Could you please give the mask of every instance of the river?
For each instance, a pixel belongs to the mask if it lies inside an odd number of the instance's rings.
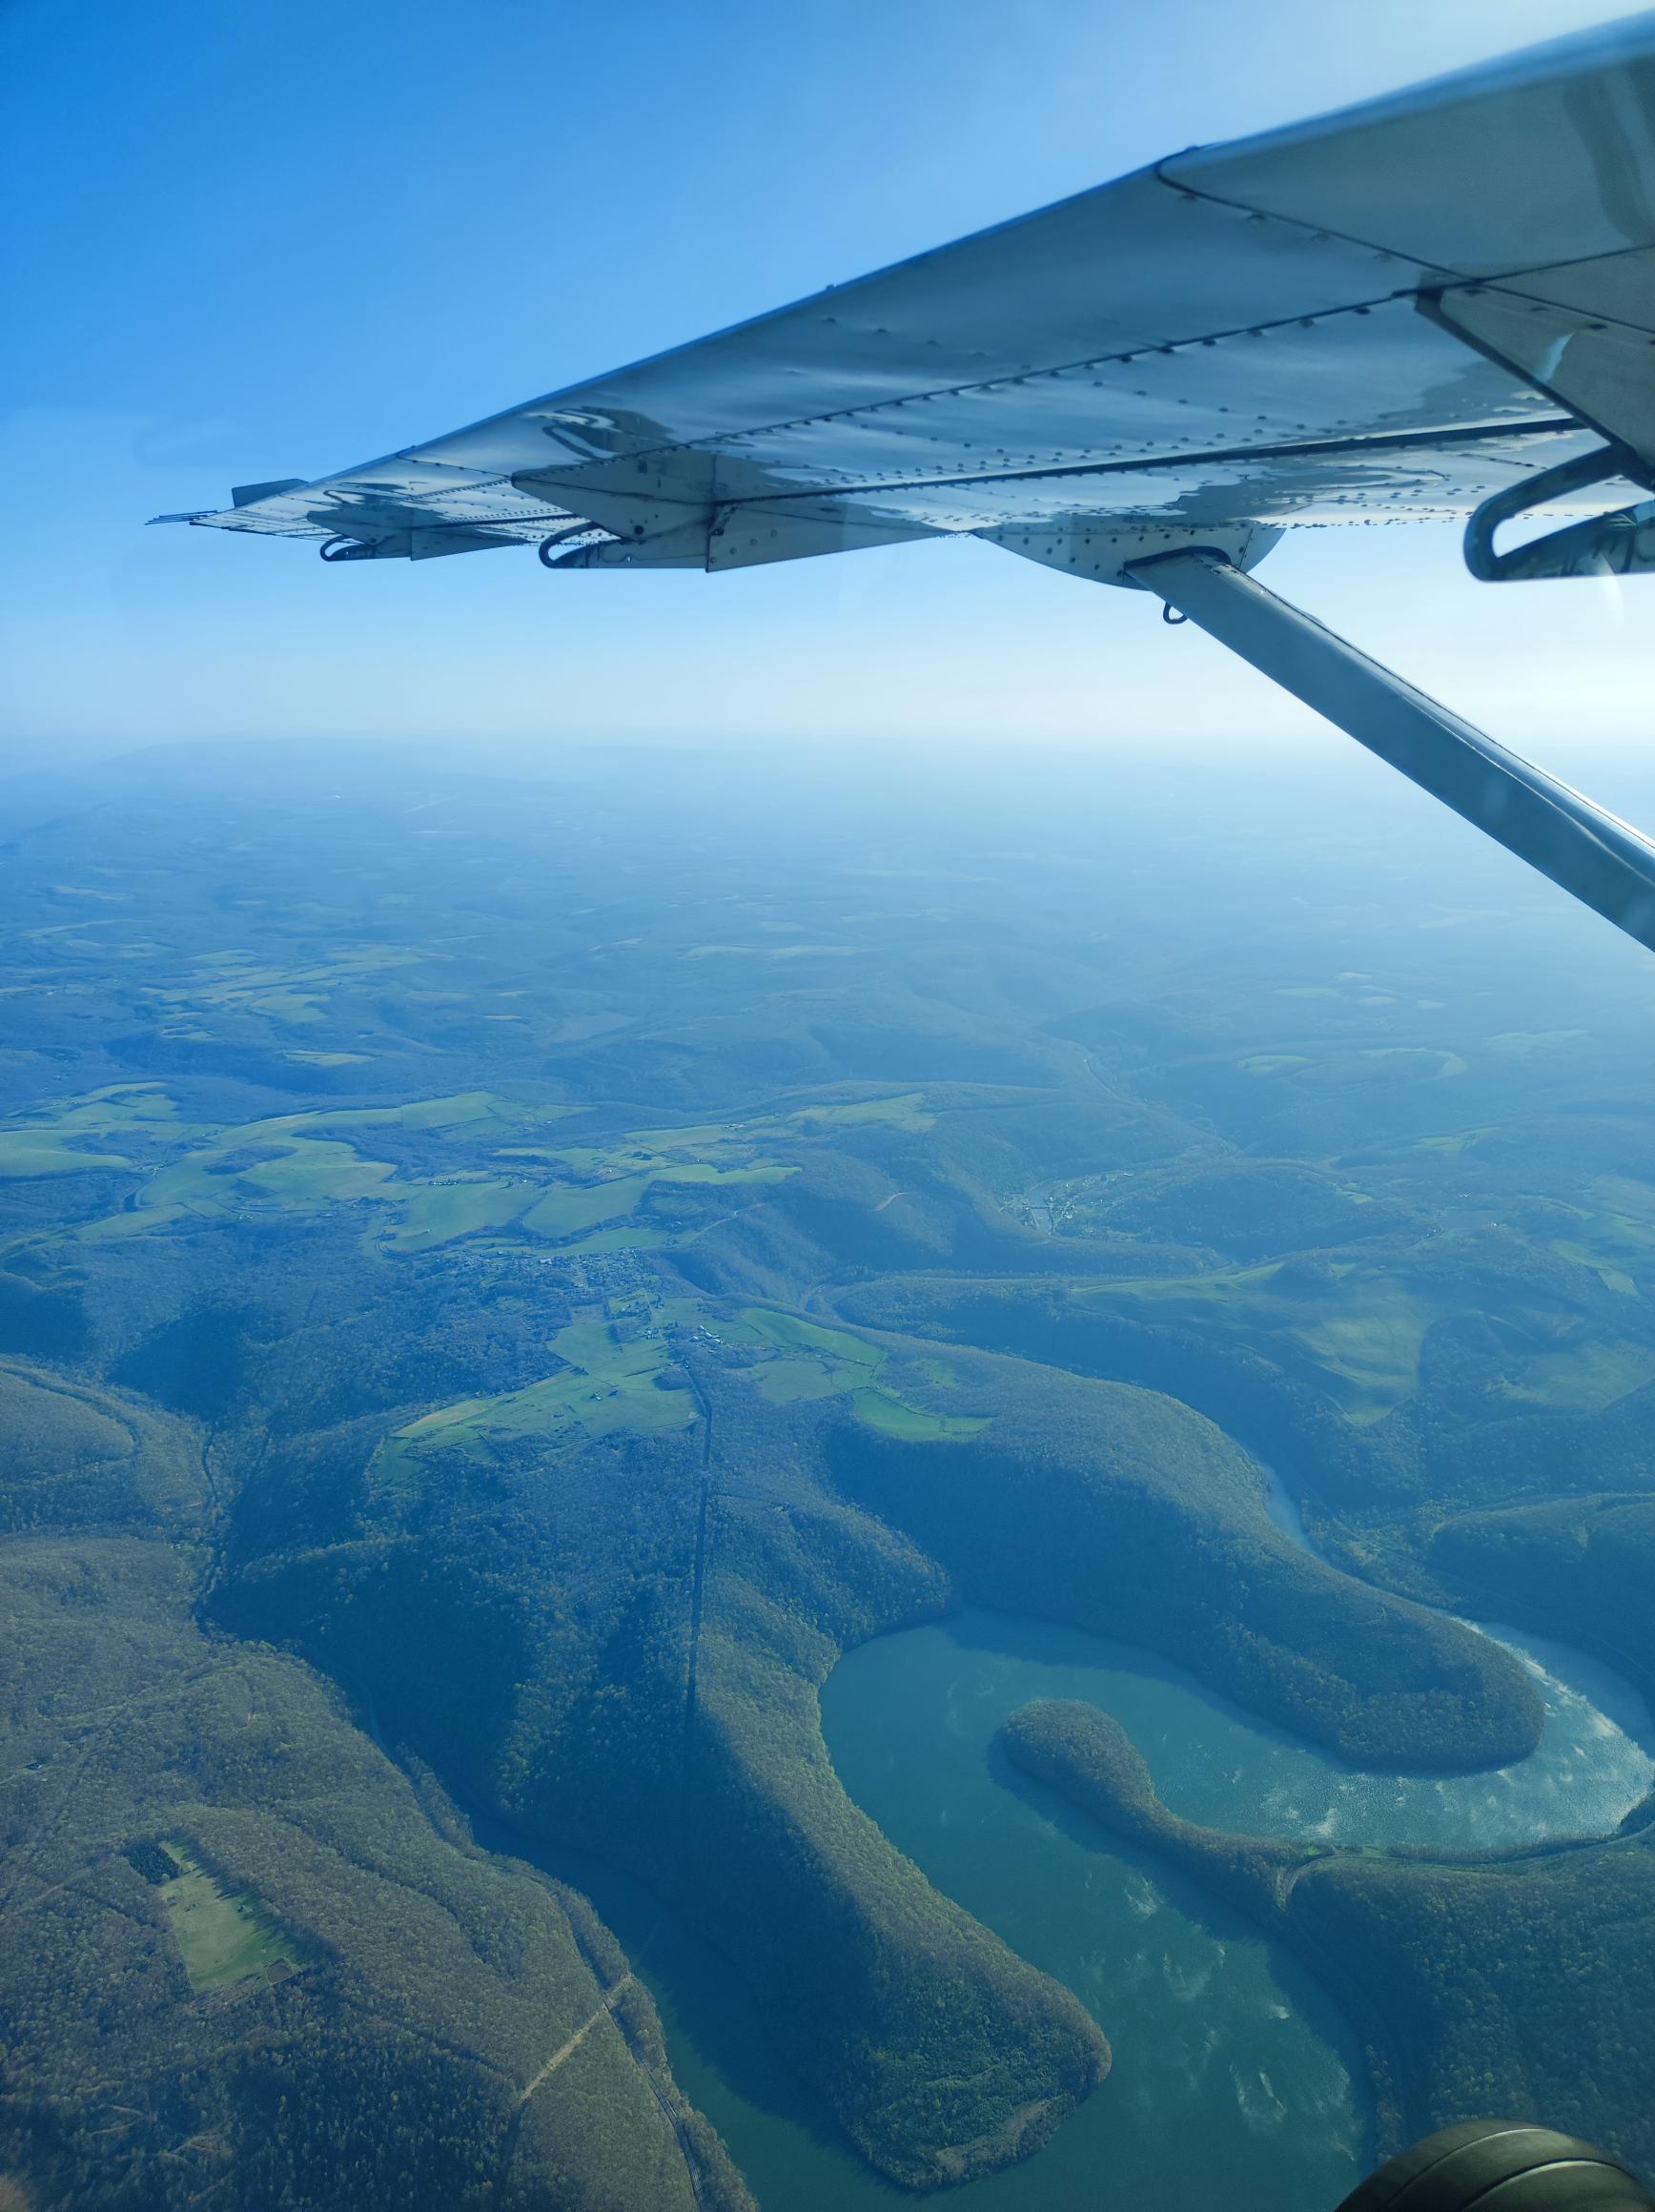
[[[1011,1769],[993,1748],[1003,1719],[1032,1696],[1085,1697],[1115,1714],[1148,1761],[1164,1800],[1190,1818],[1254,1833],[1485,1848],[1610,1830],[1655,1780],[1650,1717],[1630,1688],[1593,1662],[1540,1640],[1498,1630],[1535,1673],[1547,1710],[1544,1736],[1535,1754],[1503,1772],[1449,1778],[1365,1774],[1259,1721],[1145,1651],[1040,1622],[968,1610],[946,1621],[882,1637],[847,1654],[824,1688],[826,1741],[846,1789],[936,1884],[1084,2000],[1106,2029],[1115,2052],[1112,2078],[1032,2161],[948,2196],[949,2212],[1083,2212],[1157,2202],[1187,2212],[1329,2212],[1370,2161],[1370,2116],[1359,2048],[1340,2014],[1290,1953],[1153,1858],[1116,1843]],[[674,2069],[684,2090],[719,2128],[766,2212],[890,2212],[916,2200],[880,2182],[840,2140],[826,2112],[773,2058],[737,1977],[641,1889],[594,1866],[559,1863],[615,1929],[661,2005]],[[1301,1543],[1293,1504],[1272,1477],[1272,1518]]]

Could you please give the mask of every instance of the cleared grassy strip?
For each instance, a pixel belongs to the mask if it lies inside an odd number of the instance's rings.
[[[259,1014],[283,1024],[294,1026],[321,1023],[327,1018],[322,1000],[318,995],[279,989],[248,996],[241,1002],[245,1011]]]
[[[420,1417],[395,1432],[396,1440],[411,1443],[420,1443],[442,1436],[445,1432],[472,1425],[498,1402],[487,1398],[474,1398],[458,1402]]]
[[[827,1101],[734,1123],[701,1124],[676,1128],[650,1128],[631,1133],[631,1141],[664,1157],[727,1155],[733,1150],[751,1151],[757,1142],[813,1136],[840,1128],[879,1125],[918,1133],[931,1129],[938,1116],[926,1111],[923,1092],[912,1091],[894,1096],[851,1101]]]
[[[473,1127],[493,1120],[514,1129],[558,1119],[582,1110],[567,1106],[522,1106],[483,1089],[383,1107],[322,1109],[276,1117],[253,1126],[273,1133],[300,1134],[317,1130],[384,1127],[425,1130]]]
[[[884,1351],[845,1331],[832,1329],[776,1309],[753,1306],[744,1308],[740,1320],[765,1342],[776,1348],[810,1354],[849,1369],[871,1374],[884,1363]]]
[[[816,1400],[836,1394],[844,1385],[834,1379],[834,1371],[821,1360],[783,1359],[770,1360],[756,1371],[757,1385],[762,1396],[769,1403],[779,1404]]]
[[[911,1092],[895,1096],[849,1103],[833,1103],[806,1108],[785,1117],[785,1123],[808,1134],[820,1129],[878,1124],[921,1134],[933,1126],[937,1116],[925,1111],[923,1093]]]
[[[69,1233],[69,1240],[77,1243],[97,1243],[119,1240],[141,1235],[188,1218],[187,1209],[174,1205],[167,1207],[116,1213],[82,1225]]]
[[[365,1160],[346,1142],[290,1136],[274,1124],[255,1123],[227,1132],[222,1139],[155,1172],[138,1197],[139,1213],[181,1209],[197,1215],[230,1215],[251,1204],[274,1202],[299,1211],[378,1196],[396,1172],[390,1163]]]
[[[752,1371],[759,1392],[771,1403],[782,1404],[848,1395],[854,1416],[881,1433],[910,1442],[970,1439],[987,1425],[988,1417],[951,1415],[922,1408],[872,1380],[886,1364],[886,1351],[855,1336],[775,1309],[748,1306],[740,1317],[749,1335],[783,1354]],[[922,1364],[933,1387],[951,1387],[956,1378],[942,1362],[928,1361]]]
[[[157,1125],[176,1125],[176,1107],[158,1083],[110,1085],[92,1093],[36,1106],[9,1128],[0,1131],[0,1178],[16,1179],[133,1168],[133,1162],[119,1153],[76,1149],[78,1143],[118,1141],[124,1132],[153,1130]]]
[[[721,1168],[709,1163],[693,1162],[667,1166],[654,1179],[670,1183],[730,1186],[771,1184],[782,1182],[799,1172],[796,1166],[778,1164],[759,1164],[741,1167]]]
[[[398,1225],[385,1232],[382,1242],[387,1250],[406,1254],[419,1253],[482,1231],[503,1227],[515,1221],[534,1197],[533,1191],[521,1184],[484,1179],[397,1187],[401,1218]]]
[[[582,1255],[623,1249],[646,1249],[668,1248],[685,1241],[686,1238],[649,1225],[628,1221],[623,1226],[602,1228],[576,1239],[566,1249]]]
[[[181,1871],[177,1877],[160,1885],[158,1893],[167,1909],[174,1937],[193,1990],[198,1993],[247,1983],[265,1983],[282,1978],[304,1963],[299,1950],[250,1895],[225,1889],[177,1843],[165,1847]]]
[[[989,1418],[941,1415],[912,1405],[883,1389],[863,1386],[851,1392],[851,1406],[857,1418],[882,1434],[911,1442],[970,1440],[987,1426]]]
[[[1290,1327],[1288,1333],[1308,1349],[1330,1374],[1350,1385],[1363,1404],[1381,1412],[1418,1387],[1420,1354],[1428,1330],[1442,1309],[1433,1301],[1411,1293],[1403,1283],[1380,1278],[1359,1280],[1347,1307],[1340,1311],[1343,1283],[1327,1295],[1329,1311],[1323,1319]]]
[[[521,1226],[535,1234],[557,1241],[634,1213],[652,1178],[647,1175],[637,1175],[590,1185],[557,1186],[543,1193],[522,1216]]]
[[[89,1131],[101,1136],[119,1130],[176,1122],[176,1106],[157,1081],[112,1085],[31,1109],[27,1118],[30,1124],[47,1123],[58,1130]]]
[[[123,1156],[75,1151],[67,1134],[62,1136],[48,1130],[30,1130],[0,1132],[0,1179],[23,1179],[100,1171],[129,1169],[133,1164]]]

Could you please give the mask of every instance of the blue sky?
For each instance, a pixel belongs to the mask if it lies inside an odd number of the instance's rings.
[[[17,752],[228,734],[948,736],[1070,744],[1164,742],[1218,731],[1302,739],[1308,719],[1192,631],[1174,636],[1136,597],[1076,584],[974,543],[909,546],[731,576],[546,575],[529,553],[325,570],[309,547],[141,526],[151,513],[223,502],[231,482],[325,472],[693,336],[1077,189],[1184,145],[1261,129],[1630,10],[1576,0],[0,0],[6,297],[15,310],[0,405],[10,521],[0,552],[0,716]],[[1546,747],[1639,722],[1655,587],[1574,584],[1487,590],[1463,579],[1452,532],[1359,532],[1290,543],[1271,559],[1270,580],[1500,732]]]

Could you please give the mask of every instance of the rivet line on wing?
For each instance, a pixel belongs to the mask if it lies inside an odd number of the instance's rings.
[[[649,451],[715,450],[738,438],[744,440],[875,416],[908,405],[990,393],[1078,374],[1088,370],[1125,365],[1154,357],[1175,356],[1201,348],[1297,328],[1308,328],[1347,317],[1371,315],[1374,309],[1415,297],[1411,285],[1335,308],[1318,310],[1174,339],[1146,339],[1115,352],[973,381],[925,390],[801,418],[792,418],[729,434],[714,434],[675,446],[662,446]]]
[[[1152,172],[1156,180],[1179,196],[1233,212],[1256,220],[1281,225],[1315,239],[1328,239],[1373,254],[1382,259],[1408,262],[1422,273],[1434,272],[1453,281],[1457,273],[1440,264],[1357,234],[1345,232],[1332,226],[1259,208],[1181,180],[1168,174],[1167,163],[1188,157],[1176,154],[1153,165]],[[1420,288],[1417,285],[1405,288],[1411,292]]]
[[[910,491],[1152,472],[1236,462],[1424,449],[1433,451],[1580,430],[1581,424],[1571,416],[1547,416],[1499,423],[1439,427],[1431,430],[1185,452],[1167,452],[1136,459],[896,480],[870,479],[846,484],[813,482],[776,488],[730,503],[737,505],[766,504],[804,498],[841,499]]]
[[[1404,286],[1335,308],[1317,310],[1172,339],[1145,339],[1114,352],[1038,368],[1028,368],[1007,375],[925,389],[886,399],[703,437],[628,450],[611,460],[643,461],[682,452],[729,452],[743,443],[783,433],[871,418],[904,406],[977,395],[1156,358],[1174,357],[1202,348],[1373,314],[1375,309],[1415,297],[1415,286]],[[542,473],[524,469],[518,474]]]

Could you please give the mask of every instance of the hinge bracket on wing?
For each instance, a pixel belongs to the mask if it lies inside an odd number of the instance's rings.
[[[1467,284],[1418,295],[1418,307],[1427,318],[1569,410],[1583,430],[1596,431],[1604,444],[1490,497],[1471,517],[1464,541],[1467,567],[1485,582],[1655,570],[1655,503],[1638,503],[1583,520],[1502,554],[1492,542],[1499,525],[1550,502],[1563,502],[1617,479],[1655,490],[1655,382],[1649,368],[1655,335],[1645,304],[1651,259],[1648,251],[1500,283]],[[1584,303],[1601,297],[1631,321]]]
[[[1284,535],[1279,526],[1249,521],[1216,525],[1169,524],[1131,517],[1075,514],[1046,523],[1006,525],[977,530],[975,536],[1023,557],[1079,578],[1128,588],[1141,587],[1135,565],[1162,555],[1195,550],[1209,551],[1245,571],[1256,566]]]
[[[1494,546],[1495,534],[1502,524],[1596,484],[1619,479],[1652,486],[1655,475],[1630,449],[1613,441],[1491,495],[1470,516],[1464,537],[1464,559],[1471,575],[1482,582],[1519,581],[1655,571],[1655,502],[1642,502],[1581,521],[1500,553]]]

